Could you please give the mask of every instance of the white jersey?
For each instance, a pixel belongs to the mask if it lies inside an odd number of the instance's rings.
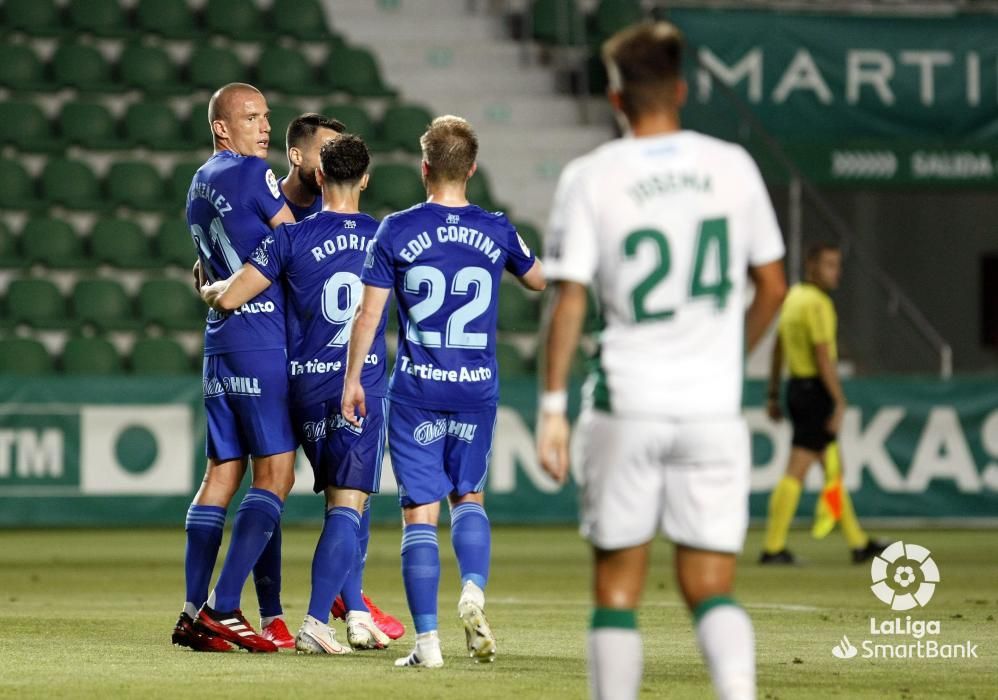
[[[606,327],[600,338],[599,367],[588,384],[588,397],[596,406],[620,415],[685,418],[734,416],[740,412],[743,366],[743,338],[748,268],[780,260],[784,254],[783,241],[769,197],[754,161],[742,147],[691,131],[682,131],[660,136],[617,139],[570,163],[561,175],[545,245],[544,268],[549,279],[573,281],[593,286]]]

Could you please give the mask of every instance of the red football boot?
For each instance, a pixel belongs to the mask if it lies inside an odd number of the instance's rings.
[[[274,653],[278,651],[278,646],[271,641],[257,634],[249,624],[239,609],[228,613],[216,611],[204,604],[193,624],[193,629],[203,634],[209,633],[250,652],[269,653]]]
[[[370,612],[375,625],[392,640],[400,639],[405,634],[405,627],[398,619],[382,611],[367,595],[362,593],[363,600]],[[337,596],[331,609],[331,613],[334,618],[342,620],[346,619],[347,610],[341,596]]]
[[[172,644],[179,646],[187,647],[195,651],[206,652],[226,652],[231,650],[231,646],[218,636],[197,631],[193,627],[193,620],[186,612],[182,612],[172,634]]]
[[[295,640],[293,635],[291,635],[283,619],[279,617],[275,617],[268,625],[262,627],[260,636],[271,641],[280,648],[285,649],[295,649]]]

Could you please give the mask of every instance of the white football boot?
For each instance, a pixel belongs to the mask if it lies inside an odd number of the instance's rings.
[[[466,640],[469,656],[479,662],[488,663],[495,660],[497,649],[496,639],[484,614],[485,597],[482,589],[469,580],[464,586],[458,605],[458,611],[466,633]]]
[[[295,649],[298,654],[319,654],[338,655],[351,653],[353,649],[336,641],[335,630],[311,616],[306,615],[303,623],[295,638]]]
[[[391,641],[389,637],[377,627],[373,620],[370,612],[356,611],[350,611],[346,613],[347,634],[348,640],[352,649],[384,649],[388,647]]]
[[[408,656],[396,659],[394,663],[395,667],[408,667],[439,668],[444,665],[437,630],[421,634],[417,634],[415,646],[413,650]]]

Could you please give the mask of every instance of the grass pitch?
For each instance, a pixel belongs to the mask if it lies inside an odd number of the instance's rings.
[[[589,554],[571,528],[496,528],[487,612],[499,640],[499,658],[493,665],[477,665],[465,657],[463,634],[456,614],[457,568],[442,532],[441,631],[446,667],[435,671],[392,668],[392,660],[410,651],[412,629],[388,651],[356,653],[344,658],[299,657],[285,651],[277,655],[199,654],[172,647],[168,638],[183,600],[182,530],[0,531],[0,697],[147,698],[170,697],[313,697],[317,694],[394,698],[586,698],[587,692],[584,640],[589,609]],[[930,548],[942,578],[928,607],[909,613],[893,613],[871,595],[869,566],[852,566],[837,534],[817,543],[802,532],[793,533],[790,544],[808,563],[798,568],[762,568],[755,564],[761,533],[751,532],[740,567],[737,595],[752,615],[756,629],[760,698],[998,698],[998,559],[994,532],[919,530],[882,533]],[[645,643],[644,697],[704,698],[712,694],[695,642],[690,618],[680,604],[671,572],[671,547],[660,543],[639,620]],[[979,659],[836,659],[830,651],[844,634],[857,646],[870,636],[870,616],[883,620],[906,616],[940,620],[939,642],[976,642]],[[377,603],[409,623],[399,571],[397,529],[374,529],[365,586]],[[317,528],[287,528],[284,537],[284,601],[289,627],[296,630],[307,605],[309,565]],[[256,609],[252,584],[243,592],[244,610]],[[889,641],[914,642],[909,636]]]

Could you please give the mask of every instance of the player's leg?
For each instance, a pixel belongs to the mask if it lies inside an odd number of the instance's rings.
[[[675,568],[681,593],[694,618],[697,639],[711,676],[715,691],[722,700],[755,698],[755,643],[751,620],[734,599],[735,556],[742,548],[747,527],[750,474],[750,445],[747,427],[740,418],[721,421],[692,421],[681,424],[665,473],[663,529],[676,545]]]
[[[661,466],[648,456],[664,451],[662,443],[670,439],[671,428],[659,422],[620,419],[602,411],[587,411],[581,416],[575,432],[577,443],[573,452],[580,456],[581,532],[593,545],[595,574],[594,603],[587,640],[590,685],[592,697],[599,699],[636,698],[640,687],[643,669],[643,645],[637,622],[637,612],[647,566],[648,545],[657,530],[661,505]]]
[[[823,455],[822,463],[826,473],[826,487],[822,494],[822,499],[826,498],[826,491],[833,495],[839,511],[836,518],[840,523],[843,536],[851,553],[853,563],[862,563],[881,553],[888,544],[869,537],[862,527],[855,512],[848,489],[843,486],[842,475],[841,452],[837,441],[833,440],[829,444]]]
[[[491,529],[484,505],[484,493],[496,419],[496,408],[484,411],[454,413],[448,419],[449,433],[445,440],[445,470],[455,489],[448,495],[451,512],[451,538],[461,577],[461,592],[458,604],[458,612],[465,630],[468,654],[478,662],[490,662],[494,660],[497,648],[495,637],[485,615],[485,590],[489,574],[491,551]]]

